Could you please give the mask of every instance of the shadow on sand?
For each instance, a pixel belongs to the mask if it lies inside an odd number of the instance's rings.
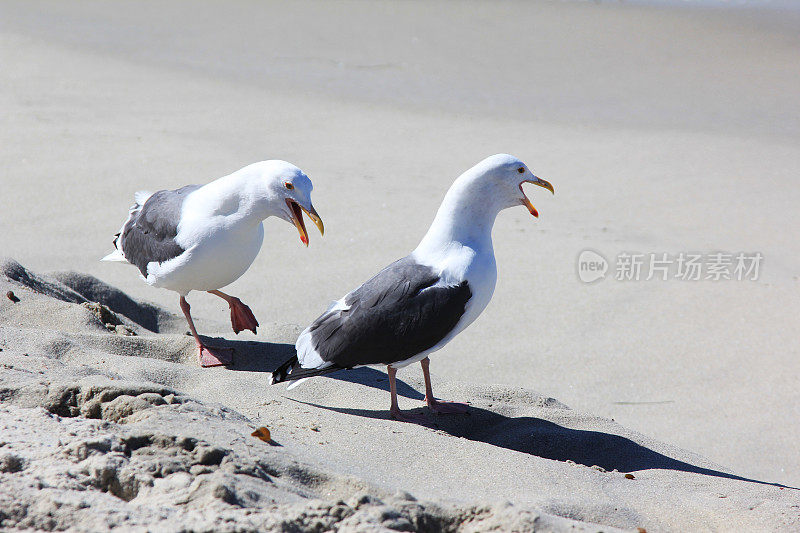
[[[293,344],[267,342],[250,340],[246,341],[237,341],[201,336],[204,340],[215,346],[234,348],[233,364],[225,366],[227,369],[235,371],[262,372],[270,372],[295,354],[295,348]]]
[[[508,417],[492,411],[471,406],[467,415],[435,415],[425,407],[413,408],[409,412],[426,414],[426,421],[421,424],[445,432],[451,435],[557,461],[570,461],[587,466],[599,466],[608,471],[615,470],[625,473],[654,469],[674,470],[796,490],[800,489],[780,484],[765,482],[695,465],[666,456],[619,435],[597,431],[567,428],[549,421],[533,417]],[[225,345],[236,348],[234,364],[227,368],[236,371],[270,372],[294,354],[294,346],[289,344],[252,341],[226,341]],[[294,402],[347,415],[388,420],[388,381],[385,373],[369,367],[331,373],[318,379],[335,379],[387,391],[387,409],[376,410],[330,407],[289,398]],[[421,402],[425,396],[403,381],[397,379],[398,395]]]
[[[219,338],[206,337],[209,343],[214,345],[234,348],[234,364],[225,367],[232,371],[266,372],[270,373],[287,360],[295,355],[295,348],[292,344],[255,341],[232,341]],[[386,373],[369,367],[362,367],[344,371],[340,371],[322,376],[314,379],[332,379],[350,382],[382,390],[388,390],[388,379]],[[404,382],[397,380],[398,395],[415,400],[423,400],[425,396]]]
[[[445,432],[451,435],[557,461],[570,461],[587,466],[599,466],[608,471],[615,470],[625,473],[655,469],[674,470],[796,490],[800,489],[776,483],[769,483],[695,465],[666,456],[619,435],[597,431],[568,428],[546,420],[528,416],[510,417],[471,405],[467,415],[436,415],[424,407],[410,409],[411,413],[425,413],[426,421],[421,424]],[[387,391],[387,410],[375,410],[329,407],[308,402],[294,401],[315,407],[350,415],[378,419],[388,419],[388,385],[385,374],[373,369],[358,369],[353,371],[332,374],[328,377],[362,384]],[[398,393],[410,399],[423,400],[423,395],[401,380],[397,380]]]

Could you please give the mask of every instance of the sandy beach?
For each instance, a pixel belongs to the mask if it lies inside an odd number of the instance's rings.
[[[99,530],[112,527],[217,530],[254,528],[518,530],[790,530],[800,523],[800,376],[797,214],[800,167],[800,11],[759,2],[739,7],[606,2],[200,3],[12,2],[0,6],[0,256],[5,256],[0,284],[0,487],[0,520],[2,527]],[[485,156],[502,151],[516,155],[555,186],[556,196],[528,191],[541,216],[534,220],[522,207],[501,213],[493,232],[499,274],[494,299],[479,320],[431,359],[437,395],[473,403],[469,418],[428,415],[429,424],[418,426],[389,421],[385,374],[373,368],[341,373],[292,389],[269,385],[269,371],[287,357],[300,330],[336,299],[418,244],[451,181]],[[102,263],[136,193],[211,181],[249,163],[270,158],[290,160],[308,173],[327,232],[304,248],[291,225],[267,219],[264,247],[250,270],[227,290],[249,304],[263,326],[257,334],[230,332],[225,304],[206,293],[188,296],[203,332],[236,347],[236,363],[229,369],[199,369],[174,293],[148,287],[131,267]],[[762,254],[758,279],[687,280],[668,279],[615,280],[620,254],[716,254]],[[576,271],[579,253],[588,248],[609,260],[607,278],[584,284]],[[401,408],[422,411],[420,369],[401,370]],[[270,427],[276,447],[248,434],[257,426]],[[105,323],[92,302],[101,302],[116,319]]]

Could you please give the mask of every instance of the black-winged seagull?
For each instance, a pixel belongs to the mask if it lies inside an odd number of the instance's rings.
[[[429,372],[429,354],[441,348],[476,319],[492,299],[497,275],[491,233],[496,216],[503,209],[524,204],[535,218],[538,213],[522,190],[522,183],[530,182],[553,192],[552,184],[535,176],[522,161],[510,155],[498,154],[485,159],[459,177],[449,189],[428,232],[412,253],[388,266],[358,288],[332,304],[330,308],[301,333],[296,343],[297,355],[284,363],[272,375],[272,384],[291,381],[290,389],[304,379],[338,370],[368,365],[387,365],[391,395],[390,415],[400,421],[410,418],[398,408],[395,379],[397,369],[415,362],[421,362],[425,383],[425,399],[430,409],[441,414],[466,412],[466,404],[436,400],[433,396]]]
[[[180,306],[196,341],[202,366],[217,366],[230,363],[232,349],[206,345],[200,339],[194,326],[186,296],[191,290],[202,290],[223,298],[230,307],[232,327],[235,333],[248,329],[255,333],[258,323],[250,309],[238,299],[218,290],[238,279],[250,267],[262,245],[264,233],[262,221],[271,216],[279,217],[297,226],[301,241],[308,246],[308,237],[303,218],[304,211],[323,233],[323,224],[311,202],[312,182],[298,167],[284,161],[270,160],[252,164],[203,186],[190,185],[174,190],[162,190],[155,193],[137,192],[127,220],[114,240],[115,251],[102,259],[106,261],[126,261],[136,266],[147,284],[176,291],[180,296]]]

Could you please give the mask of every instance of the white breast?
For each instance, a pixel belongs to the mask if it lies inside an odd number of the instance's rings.
[[[244,274],[258,255],[263,241],[264,232],[262,222],[255,224],[245,223],[220,226],[214,231],[207,232],[178,257],[160,264],[156,263],[149,263],[147,282],[152,285],[173,290],[185,295],[192,290],[206,291],[219,289],[233,282]]]

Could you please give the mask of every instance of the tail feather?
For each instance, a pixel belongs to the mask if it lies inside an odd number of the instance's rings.
[[[306,369],[301,367],[296,355],[280,365],[272,374],[270,384],[275,384],[288,381],[294,382],[302,379],[327,374],[343,368],[336,365],[327,366],[322,368]]]
[[[137,191],[134,195],[135,200],[133,205],[129,208],[129,214],[128,218],[119,231],[114,236],[113,244],[116,250],[102,258],[101,261],[124,262],[128,262],[120,250],[120,238],[126,226],[131,219],[141,208],[153,193],[149,191]]]
[[[127,261],[123,254],[119,250],[115,250],[102,258],[101,261],[125,262]]]
[[[143,206],[153,193],[149,191],[144,190],[135,192],[134,197],[135,201],[137,205],[133,206],[132,209],[135,207]]]
[[[292,389],[298,386],[304,382],[312,378],[308,377],[306,378],[302,378],[295,381],[291,381],[287,387],[287,391]]]
[[[294,365],[299,364],[298,358],[295,354],[294,356],[282,364],[275,370],[272,373],[271,384],[275,384],[280,383],[286,381],[289,374],[294,366]]]

